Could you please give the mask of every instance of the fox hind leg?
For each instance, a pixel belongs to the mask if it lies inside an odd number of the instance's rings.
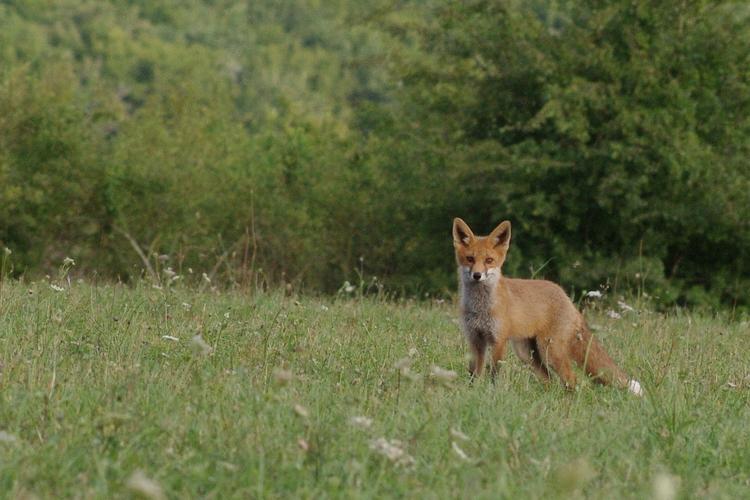
[[[534,338],[526,338],[528,339],[517,340],[513,340],[512,343],[514,350],[519,358],[524,362],[528,363],[539,380],[546,383],[550,380],[550,375],[549,371],[543,362],[538,347]]]
[[[576,376],[572,368],[571,359],[568,347],[566,343],[561,340],[565,337],[561,335],[558,336],[552,335],[543,339],[537,339],[537,346],[539,350],[540,357],[546,367],[555,371],[567,389],[572,390],[576,388]]]

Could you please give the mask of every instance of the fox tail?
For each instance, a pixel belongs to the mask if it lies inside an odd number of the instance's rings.
[[[625,372],[619,367],[614,362],[585,324],[573,343],[571,354],[575,360],[593,380],[601,384],[612,385],[623,389],[627,389],[632,393],[638,396],[643,396],[643,388],[637,380],[629,378]]]

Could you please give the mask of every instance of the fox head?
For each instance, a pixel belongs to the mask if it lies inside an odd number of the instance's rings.
[[[511,225],[509,221],[503,221],[487,236],[476,236],[465,222],[459,218],[455,218],[453,224],[453,241],[457,263],[461,280],[465,283],[483,283],[489,285],[496,284],[501,275],[501,267],[505,260],[509,246],[511,234]]]

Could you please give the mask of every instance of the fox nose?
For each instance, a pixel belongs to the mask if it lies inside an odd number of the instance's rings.
[[[474,272],[472,276],[474,280],[479,281],[481,279],[482,275],[482,274],[478,272]]]

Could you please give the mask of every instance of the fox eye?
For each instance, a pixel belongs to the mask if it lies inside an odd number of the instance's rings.
[[[485,259],[485,263],[488,264],[492,264],[494,261],[494,259],[490,257],[489,257]]]
[[[474,264],[475,260],[473,256],[467,256],[466,258],[467,262]]]

